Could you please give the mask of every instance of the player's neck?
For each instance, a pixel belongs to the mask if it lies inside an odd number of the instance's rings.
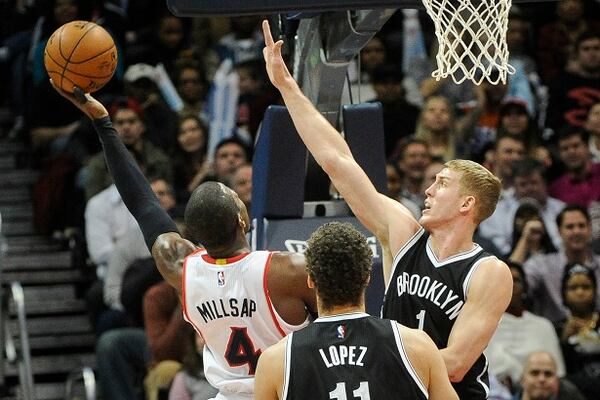
[[[461,224],[458,224],[450,228],[436,229],[432,229],[430,232],[430,246],[438,260],[442,261],[448,258],[458,254],[470,251],[474,248],[473,237],[473,229]]]
[[[230,258],[252,251],[246,239],[244,238],[238,238],[238,240],[233,244],[229,246],[212,248],[206,247],[207,252],[209,256],[216,259],[219,258]]]
[[[364,304],[357,306],[353,305],[339,306],[334,306],[327,308],[325,308],[320,305],[318,307],[318,311],[319,317],[341,315],[339,314],[360,313],[365,313],[365,308]]]

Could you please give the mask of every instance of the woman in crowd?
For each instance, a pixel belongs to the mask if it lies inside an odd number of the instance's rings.
[[[206,156],[208,131],[206,126],[200,118],[194,114],[185,114],[180,117],[179,122],[179,129],[177,138],[178,146],[177,146],[174,160],[175,178],[175,190],[178,203],[185,204],[193,191],[210,171],[210,167]]]
[[[600,333],[599,310],[595,309],[595,301],[597,294],[597,284],[594,273],[590,268],[578,263],[566,265],[562,283],[562,293],[564,303],[570,311],[571,315],[564,321],[558,324],[557,329],[560,338],[569,380],[573,382],[586,396],[590,400],[600,398]]]
[[[443,96],[432,96],[427,99],[423,107],[418,120],[415,134],[416,138],[424,140],[429,144],[430,151],[432,158],[443,160],[451,160],[457,157],[457,135],[455,127],[455,119],[453,110],[447,98]]]
[[[532,202],[525,201],[519,206],[515,214],[513,225],[513,240],[509,260],[516,263],[522,264],[533,255],[551,253],[556,251],[551,239],[548,234],[540,214],[538,206]]]

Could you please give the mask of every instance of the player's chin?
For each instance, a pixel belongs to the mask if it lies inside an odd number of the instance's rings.
[[[422,214],[418,221],[420,225],[427,229],[427,226],[431,224],[432,220],[431,216],[427,215],[427,213],[422,213]]]

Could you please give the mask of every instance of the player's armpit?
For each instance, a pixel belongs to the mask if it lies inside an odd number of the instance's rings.
[[[510,301],[512,294],[512,277],[508,268],[505,263],[495,258],[491,258],[482,262],[473,274],[466,297],[466,301],[453,327],[448,340],[448,346],[440,351],[447,367],[451,382],[460,382],[487,346],[497,328],[498,324]]]
[[[193,243],[183,238],[176,232],[168,232],[158,236],[152,248],[152,255],[163,278],[181,294],[182,290],[182,278],[183,262],[187,256],[198,248]]]
[[[428,335],[422,331],[408,328],[398,324],[406,351],[412,365],[415,369],[421,381],[427,390],[430,400],[452,400],[459,399],[449,380],[445,364],[439,351],[434,343]]]

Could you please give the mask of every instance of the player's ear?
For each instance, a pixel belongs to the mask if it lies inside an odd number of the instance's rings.
[[[469,212],[473,209],[474,209],[476,202],[476,200],[474,196],[466,196],[464,199],[462,204],[460,208],[460,212],[464,214],[468,213]]]
[[[241,215],[241,213],[238,213],[238,223],[242,229],[245,234],[248,231],[247,226],[247,225],[244,219]]]
[[[311,277],[310,278],[310,274],[308,274],[307,277],[307,285],[310,289],[314,289],[315,288],[315,284]]]

